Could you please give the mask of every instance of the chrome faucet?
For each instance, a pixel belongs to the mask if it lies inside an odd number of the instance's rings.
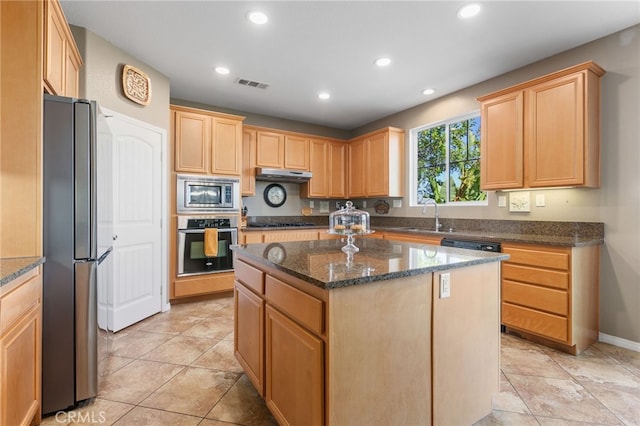
[[[435,232],[439,232],[441,226],[439,222],[438,204],[435,200],[431,198],[428,198],[424,200],[424,204],[422,212],[422,214],[426,214],[426,209],[429,205],[433,205],[435,209]]]

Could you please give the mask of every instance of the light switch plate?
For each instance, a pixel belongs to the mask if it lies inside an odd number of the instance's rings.
[[[544,207],[545,205],[545,195],[543,194],[536,194],[535,203],[536,207]]]
[[[402,206],[402,200],[393,200],[392,204],[394,208],[401,208]]]
[[[329,202],[327,201],[320,201],[320,213],[328,213],[329,211]]]
[[[440,275],[440,292],[439,296],[441,300],[442,299],[450,297],[451,292],[450,287],[450,273],[444,273]]]
[[[502,195],[499,195],[498,198],[498,207],[506,207],[506,196]]]
[[[363,208],[366,208],[367,207],[367,203],[366,200],[363,200]]]
[[[314,201],[312,200],[309,201],[309,206],[310,208],[314,208]]]

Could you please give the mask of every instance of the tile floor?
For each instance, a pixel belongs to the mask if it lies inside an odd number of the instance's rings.
[[[107,338],[103,335],[101,339],[99,396],[70,413],[63,413],[45,418],[43,425],[75,424],[128,425],[191,425],[214,426],[247,425],[276,425],[275,421],[233,357],[233,299],[228,297],[196,303],[173,305],[169,312],[156,315]],[[500,393],[493,397],[493,413],[480,421],[476,425],[640,425],[640,354],[599,342],[576,358],[545,347],[502,334]]]

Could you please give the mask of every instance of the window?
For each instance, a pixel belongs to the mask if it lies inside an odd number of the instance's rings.
[[[486,204],[487,193],[480,190],[480,116],[476,113],[471,115],[461,117],[413,129],[411,134],[414,163],[412,178],[414,186],[411,203],[413,205],[423,204],[425,198],[433,198],[438,204]]]

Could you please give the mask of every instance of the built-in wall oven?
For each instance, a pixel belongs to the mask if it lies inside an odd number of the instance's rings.
[[[220,217],[214,216],[208,217],[178,216],[178,242],[177,247],[178,265],[177,276],[186,276],[233,271],[233,258],[230,246],[237,243],[237,217]],[[205,232],[206,228],[217,228],[217,255],[213,257],[205,256]]]

